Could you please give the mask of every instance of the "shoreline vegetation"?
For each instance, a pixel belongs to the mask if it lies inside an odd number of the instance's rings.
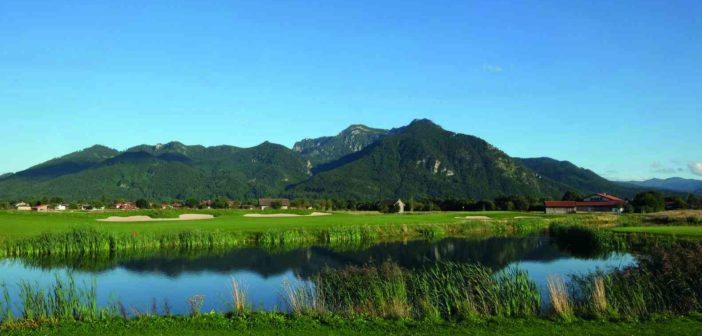
[[[100,222],[104,218],[116,216],[116,213],[92,214],[36,214],[0,213],[0,226],[12,226],[13,219],[26,230],[21,235],[6,231],[0,237],[0,257],[41,256],[75,254],[89,255],[119,252],[137,252],[166,250],[221,249],[258,246],[276,248],[323,244],[332,247],[355,246],[386,241],[397,241],[419,239],[437,239],[447,237],[470,237],[496,235],[526,234],[546,231],[553,223],[577,225],[613,226],[619,218],[613,215],[545,216],[530,216],[517,212],[493,212],[484,214],[488,219],[467,219],[454,213],[408,214],[404,215],[335,213],[327,216],[311,216],[306,212],[290,212],[301,216],[287,217],[247,217],[245,212],[210,211],[200,213],[215,216],[204,221]],[[176,218],[181,215],[177,212],[150,213],[151,217]],[[275,215],[281,212],[265,212],[261,215]],[[141,215],[137,212],[128,215]]]
[[[229,316],[222,314],[205,314],[198,316],[171,316],[161,317],[147,316],[136,319],[110,319],[97,322],[75,321],[37,325],[30,324],[26,326],[0,329],[4,335],[89,335],[230,335],[234,334],[253,335],[376,335],[380,336],[393,335],[531,335],[535,336],[592,335],[699,335],[702,331],[702,316],[696,314],[678,317],[663,317],[642,321],[630,321],[576,320],[567,323],[557,320],[538,318],[487,319],[482,321],[447,322],[435,321],[391,320],[358,317],[354,318],[343,318],[336,316],[315,317],[288,315],[277,313],[253,313],[245,316]]]
[[[107,325],[129,326],[142,324],[154,326],[206,322],[202,327],[221,331],[246,330],[259,331],[288,326],[353,333],[355,323],[374,328],[390,327],[409,332],[416,326],[430,333],[429,325],[440,329],[473,328],[486,332],[485,323],[503,327],[529,320],[535,325],[514,331],[534,332],[556,325],[577,327],[594,323],[626,330],[640,324],[683,323],[686,327],[674,330],[681,334],[694,334],[702,329],[702,279],[697,276],[702,270],[702,259],[694,257],[702,253],[702,241],[672,241],[668,246],[650,248],[636,265],[610,271],[571,276],[567,279],[556,277],[549,278],[547,288],[539,288],[526,272],[515,267],[498,272],[485,266],[454,263],[439,263],[418,269],[405,269],[391,261],[336,269],[326,268],[310,279],[312,283],[284,282],[281,296],[284,306],[271,312],[257,311],[247,292],[234,277],[231,281],[230,311],[226,312],[201,312],[206,297],[194,294],[187,301],[190,311],[188,316],[172,316],[167,302],[160,304],[155,299],[151,309],[138,310],[115,301],[101,308],[96,304],[96,282],[78,285],[70,275],[66,279],[59,276],[47,287],[20,281],[19,302],[12,302],[6,286],[0,287],[0,331],[21,333],[58,331],[70,333],[80,330],[99,329]]]
[[[4,334],[58,333],[73,334],[100,332],[109,326],[110,331],[126,333],[154,329],[182,327],[186,330],[219,333],[241,330],[250,333],[287,333],[288,329],[317,333],[353,334],[363,329],[367,335],[379,331],[402,334],[431,333],[440,330],[455,334],[475,332],[489,334],[495,331],[544,335],[556,330],[597,334],[644,334],[669,323],[673,328],[659,330],[671,334],[699,334],[702,328],[702,270],[702,242],[674,237],[653,240],[648,236],[621,234],[615,230],[631,228],[678,228],[679,221],[651,222],[643,215],[595,215],[551,216],[509,212],[480,213],[490,219],[464,219],[477,213],[440,213],[395,215],[338,213],[321,217],[247,218],[240,212],[202,211],[215,216],[212,220],[191,222],[103,223],[96,220],[113,214],[22,214],[0,211],[0,219],[18,219],[32,234],[14,234],[3,231],[0,256],[37,258],[78,256],[97,257],[118,253],[126,255],[157,251],[201,251],[254,246],[284,249],[316,244],[340,248],[351,248],[385,241],[546,233],[574,255],[588,255],[630,250],[637,254],[638,264],[624,269],[563,278],[548,278],[547,288],[539,288],[524,270],[512,269],[498,272],[480,265],[441,263],[419,269],[404,269],[392,262],[325,270],[310,279],[313,285],[283,284],[284,291],[281,295],[286,306],[274,312],[255,311],[246,293],[232,278],[232,308],[230,312],[200,312],[205,297],[195,295],[188,300],[191,316],[171,316],[167,303],[152,306],[151,312],[132,310],[117,303],[98,308],[95,296],[95,283],[79,286],[71,279],[57,278],[48,289],[26,282],[20,283],[20,302],[11,302],[6,286],[0,287],[0,331]],[[177,218],[177,211],[151,215]]]
[[[447,237],[472,237],[537,233],[545,231],[554,224],[569,226],[581,225],[610,229],[615,232],[632,233],[670,234],[685,237],[702,237],[702,215],[688,212],[682,217],[676,213],[647,215],[633,214],[622,215],[602,214],[550,215],[519,212],[446,212],[392,214],[337,212],[323,216],[311,216],[315,212],[297,210],[275,211],[256,211],[208,210],[195,212],[146,210],[146,211],[85,213],[24,213],[13,211],[0,211],[0,258],[6,257],[79,254],[101,254],[118,252],[137,252],[167,250],[207,250],[257,246],[274,248],[322,245],[333,247],[354,246],[387,241],[398,241],[418,239],[437,239]],[[153,221],[122,222],[115,217],[126,218],[134,216],[149,216]],[[181,218],[185,215],[213,218],[195,221],[159,220]],[[101,222],[110,217],[117,222]]]

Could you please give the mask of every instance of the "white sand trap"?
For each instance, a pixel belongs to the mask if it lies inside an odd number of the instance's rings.
[[[541,218],[543,217],[535,216],[518,216],[513,218],[518,219],[536,219]]]
[[[248,217],[264,218],[285,217],[311,217],[324,216],[331,215],[331,213],[312,212],[314,213],[312,213],[308,215],[288,214],[284,213],[272,214],[246,214],[243,216]]]
[[[181,214],[177,220],[196,220],[211,219],[215,217],[213,215],[205,214]]]
[[[105,219],[98,219],[98,221],[109,222],[137,222],[160,221],[174,221],[197,220],[211,219],[215,216],[207,214],[183,214],[176,218],[152,218],[149,216],[129,216],[125,217],[117,216],[112,216]]]
[[[466,216],[464,217],[455,217],[458,219],[478,220],[491,220],[491,218],[486,216]]]

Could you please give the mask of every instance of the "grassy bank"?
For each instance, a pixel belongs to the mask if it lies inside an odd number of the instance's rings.
[[[9,211],[0,211],[0,234],[2,238],[12,240],[30,237],[45,233],[57,233],[70,231],[77,228],[86,229],[103,229],[109,232],[130,234],[134,232],[141,234],[158,233],[189,230],[214,231],[225,233],[256,232],[274,231],[291,229],[308,230],[364,226],[389,226],[461,223],[467,221],[455,217],[463,217],[467,215],[475,215],[486,216],[493,220],[513,220],[517,217],[533,217],[544,218],[546,215],[511,212],[452,213],[446,212],[403,214],[356,213],[350,212],[335,213],[331,216],[308,217],[257,218],[244,216],[253,213],[292,213],[305,214],[312,211],[270,211],[204,210],[160,211],[157,217],[176,218],[178,214],[195,213],[211,214],[216,217],[210,220],[190,221],[142,222],[119,223],[98,222],[97,219],[115,216],[154,215],[154,210],[141,211],[40,213]],[[560,216],[549,216],[545,218],[557,218]]]
[[[342,268],[325,268],[309,278],[310,282],[283,283],[282,297],[285,303],[281,308],[295,315],[317,317],[330,314],[346,318],[365,317],[425,321],[467,321],[500,318],[528,318],[545,317],[568,321],[576,319],[633,320],[649,319],[661,315],[684,315],[702,311],[702,258],[702,243],[695,241],[675,241],[664,246],[652,248],[633,266],[564,279],[550,278],[546,289],[538,287],[525,271],[513,268],[497,272],[493,269],[476,264],[436,263],[417,268],[404,268],[390,261],[362,266],[349,266]],[[57,277],[52,285],[45,287],[23,282],[19,284],[18,299],[11,300],[6,286],[0,294],[0,322],[5,325],[34,322],[38,324],[71,321],[97,321],[138,316],[169,315],[171,310],[166,303],[163,307],[155,305],[146,311],[130,310],[119,302],[111,302],[103,306],[97,307],[95,283],[77,286],[70,276],[66,279]],[[230,302],[234,315],[251,314],[256,304],[236,280],[232,279]],[[205,297],[195,294],[187,302],[191,315],[200,316]]]
[[[642,233],[662,235],[671,235],[683,237],[697,238],[702,237],[702,210],[677,210],[673,211],[667,211],[655,213],[625,216],[619,222],[619,226],[613,229],[615,232],[628,233]]]
[[[666,240],[665,245],[648,245],[646,254],[639,256],[637,264],[625,268],[562,279],[550,277],[547,288],[539,288],[526,272],[514,268],[498,272],[486,267],[472,264],[440,263],[408,269],[391,262],[333,269],[327,268],[311,278],[311,283],[285,284],[282,296],[286,303],[279,312],[258,312],[248,293],[233,278],[230,299],[231,311],[227,313],[200,312],[206,297],[195,295],[188,299],[190,316],[171,316],[167,302],[146,311],[131,310],[117,301],[101,307],[96,304],[96,283],[78,285],[70,278],[57,278],[48,288],[20,281],[18,299],[12,301],[5,287],[0,287],[0,330],[3,334],[62,333],[66,334],[143,333],[151,331],[189,333],[220,333],[236,331],[246,334],[330,333],[337,334],[411,334],[415,333],[482,334],[501,333],[548,334],[555,330],[577,334],[644,334],[652,331],[693,335],[700,331],[702,304],[702,243],[694,240]],[[606,232],[582,226],[555,225],[551,230],[555,240],[564,235],[589,245],[594,240],[602,240],[599,244],[606,245]]]
[[[547,306],[542,307],[540,291],[526,273],[515,269],[496,273],[482,266],[457,264],[438,264],[419,270],[407,270],[390,263],[323,271],[313,280],[314,286],[287,286],[287,312],[266,312],[253,310],[247,292],[233,279],[231,291],[231,311],[227,313],[200,312],[204,297],[193,296],[188,301],[192,312],[187,316],[171,316],[166,304],[136,313],[116,302],[105,307],[95,305],[95,283],[79,286],[71,279],[57,278],[51,287],[43,288],[27,283],[21,283],[20,301],[10,304],[7,294],[0,295],[0,333],[5,334],[199,334],[216,334],[233,333],[259,335],[282,334],[337,334],[341,335],[374,334],[468,334],[489,335],[512,334],[534,335],[569,334],[621,335],[638,334],[695,335],[702,332],[700,272],[702,245],[684,242],[684,246],[654,252],[637,266],[606,274],[601,273],[572,279],[568,284],[559,279],[549,280]]]
[[[686,237],[702,238],[702,226],[672,226],[667,225],[663,226],[635,226],[619,227],[611,229],[616,232],[627,233],[641,233],[665,235],[672,235]]]
[[[553,221],[610,225],[617,220],[617,216],[537,216],[533,214],[511,212],[393,214],[373,214],[335,213],[331,216],[309,217],[263,218],[246,217],[244,211],[209,211],[218,217],[210,220],[193,221],[110,223],[96,221],[116,213],[54,213],[44,214],[9,212],[0,212],[0,256],[79,254],[93,254],[114,251],[137,251],[171,249],[215,249],[245,246],[268,246],[324,244],[338,246],[389,240],[418,239],[434,239],[450,236],[475,236],[491,234],[508,234],[536,232],[546,229]],[[464,217],[477,215],[486,216],[484,220],[468,219]],[[121,212],[116,214],[134,215],[140,212],[128,213]]]
[[[303,316],[257,313],[242,317],[228,317],[221,315],[206,315],[195,317],[150,317],[128,320],[108,320],[97,323],[71,322],[40,326],[35,328],[25,327],[2,330],[3,335],[144,335],[302,335],[494,335],[556,335],[699,335],[702,331],[702,319],[698,315],[634,322],[614,322],[578,320],[567,323],[545,319],[498,319],[453,323],[428,321],[390,320],[364,318],[344,319],[332,316],[314,318]]]

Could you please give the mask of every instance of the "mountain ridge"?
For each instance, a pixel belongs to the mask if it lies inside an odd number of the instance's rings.
[[[447,131],[429,120],[421,119],[395,130],[385,137],[356,153],[351,154],[331,163],[332,167],[315,175],[308,180],[291,188],[293,192],[309,195],[321,192],[339,197],[345,193],[353,198],[378,199],[397,197],[468,197],[489,198],[512,193],[532,196],[543,195],[554,196],[562,191],[555,185],[540,183],[534,174],[524,169],[503,152],[478,137]]]
[[[361,150],[389,133],[389,130],[373,128],[360,124],[353,124],[340,132],[334,136],[325,136],[317,138],[308,138],[298,141],[293,145],[292,149],[300,154],[307,159],[314,165],[326,163],[335,160],[344,156]]]
[[[676,191],[678,192],[691,193],[702,195],[702,180],[677,177],[664,178],[666,179],[656,178],[640,181],[622,181],[616,182],[622,185],[633,185],[638,187],[662,189]]]
[[[416,119],[407,125],[388,130],[354,124],[333,136],[301,140],[291,148],[265,141],[253,147],[185,145],[177,140],[153,145],[143,144],[120,151],[101,145],[95,145],[0,178],[0,198],[59,196],[69,199],[84,199],[106,197],[169,199],[189,197],[208,198],[223,196],[235,199],[273,196],[373,200],[398,197],[471,198],[481,199],[513,194],[535,197],[559,197],[567,190],[586,192],[605,192],[630,197],[641,188],[621,185],[605,179],[590,170],[578,167],[569,162],[545,158],[513,158],[480,137],[448,131],[428,119]]]

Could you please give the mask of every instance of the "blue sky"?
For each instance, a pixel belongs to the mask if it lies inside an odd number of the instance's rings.
[[[702,120],[702,2],[698,1],[378,1],[53,1],[0,1],[0,143],[0,172],[17,171],[49,159],[98,143],[122,150],[137,144],[178,140],[187,144],[252,146],[267,140],[289,146],[301,138],[335,134],[353,122],[386,128],[402,126],[415,118],[428,118],[450,130],[480,136],[511,155],[523,157],[546,156],[574,162],[615,180],[673,176],[698,177],[702,174],[700,139]]]

